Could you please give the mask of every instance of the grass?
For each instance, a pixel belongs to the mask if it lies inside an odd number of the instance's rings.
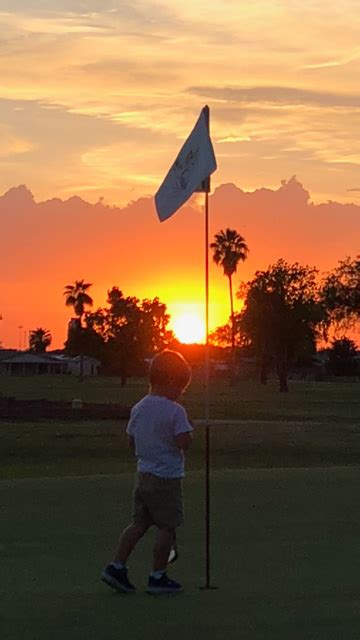
[[[131,577],[140,589],[136,597],[116,595],[98,580],[101,567],[111,557],[119,531],[128,523],[134,462],[126,446],[125,421],[0,422],[1,467],[0,496],[3,517],[0,536],[1,594],[1,638],[8,640],[99,640],[159,638],[209,640],[330,640],[357,640],[360,635],[360,590],[358,562],[360,551],[360,522],[358,516],[358,489],[360,478],[360,385],[353,383],[336,384],[292,382],[289,395],[279,394],[271,383],[266,389],[248,381],[231,388],[222,381],[212,382],[211,395],[211,429],[211,577],[218,590],[206,591],[198,589],[204,582],[203,523],[203,423],[203,388],[196,379],[183,400],[196,422],[194,443],[187,458],[188,475],[185,481],[185,503],[186,523],[180,535],[180,558],[172,574],[185,584],[185,594],[174,598],[151,598],[143,591],[151,559],[152,535],[142,541],[131,560]],[[81,383],[71,377],[12,378],[0,377],[1,393],[22,398],[46,398],[132,404],[146,392],[146,381],[133,381],[123,390],[116,379],[91,379]]]
[[[274,381],[265,387],[253,381],[243,381],[230,388],[226,380],[211,380],[210,391],[211,406],[210,411],[211,417],[217,419],[256,420],[313,421],[352,422],[360,419],[360,402],[359,383],[341,381],[333,383],[290,381],[290,394],[280,394]],[[83,383],[73,376],[2,376],[0,378],[0,392],[5,396],[12,396],[22,399],[48,399],[70,401],[74,398],[80,398],[85,402],[109,403],[114,402],[131,406],[147,392],[147,383],[145,379],[131,379],[123,389],[118,378],[87,378]],[[204,385],[195,378],[184,396],[184,403],[192,417],[199,419],[204,416]]]
[[[360,464],[360,396],[358,383],[307,383],[292,380],[290,394],[280,394],[273,384],[263,387],[253,382],[242,382],[233,387],[219,379],[211,385],[211,417],[214,423],[211,427],[212,466],[218,468],[322,466]],[[0,477],[31,477],[103,474],[128,472],[135,466],[126,446],[125,423],[118,421],[77,421],[75,416],[73,421],[11,422],[0,421],[1,464]],[[146,380],[133,380],[123,389],[117,378],[90,378],[81,383],[72,376],[53,376],[21,377],[1,376],[0,387],[4,395],[14,395],[19,398],[44,398],[68,400],[79,396],[85,401],[116,402],[132,406],[147,390]],[[199,421],[204,412],[204,389],[199,381],[195,380],[184,397],[184,403],[196,423],[195,441],[188,457],[188,469],[200,469],[203,464],[203,427]]]
[[[125,387],[121,388],[120,379],[116,377],[87,377],[81,383],[77,377],[70,375],[63,376],[59,375],[19,376],[0,375],[0,392],[5,396],[11,396],[21,399],[44,399],[64,401],[70,401],[74,398],[80,398],[85,402],[95,402],[102,403],[117,402],[127,404],[132,404],[146,392],[147,384],[145,379],[131,379]]]
[[[0,478],[10,478],[104,474],[129,472],[136,466],[127,446],[125,434],[126,423],[112,421],[80,422],[31,423],[21,422],[0,422],[1,436],[1,455]],[[360,422],[350,424],[280,421],[244,422],[239,424],[225,423],[214,424],[211,428],[211,466],[216,469],[254,467],[258,468],[347,465],[360,464]],[[187,469],[197,470],[202,468],[204,457],[204,439],[203,426],[196,423],[194,443],[187,456]]]
[[[358,515],[358,492],[360,468],[329,468],[325,469],[287,469],[215,471],[212,477],[212,582],[220,588],[215,591],[201,591],[198,587],[204,582],[202,480],[198,472],[191,472],[185,482],[186,525],[180,535],[180,558],[171,573],[185,585],[185,593],[179,597],[151,598],[143,592],[151,557],[152,535],[140,544],[131,563],[131,576],[139,589],[137,596],[122,596],[112,592],[97,579],[102,566],[111,556],[119,531],[129,519],[132,477],[126,474],[100,477],[6,480],[0,482],[1,501],[4,515],[0,543],[2,574],[0,586],[2,605],[1,635],[4,640],[115,639],[122,637],[138,640],[157,638],[215,640],[225,637],[229,640],[321,640],[358,639],[360,632],[360,591],[357,559],[360,552],[360,527]]]

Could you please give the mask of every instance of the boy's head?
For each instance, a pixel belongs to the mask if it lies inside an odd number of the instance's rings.
[[[190,382],[191,378],[191,369],[182,355],[175,351],[169,350],[165,350],[155,356],[150,365],[149,374],[150,385],[152,391],[168,397],[171,399],[175,399],[181,395]]]

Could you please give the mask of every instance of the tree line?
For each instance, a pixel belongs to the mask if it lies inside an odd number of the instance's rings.
[[[321,340],[327,343],[331,329],[340,334],[350,329],[354,329],[360,318],[360,256],[343,260],[329,273],[321,277],[318,269],[297,263],[291,264],[281,259],[263,271],[257,271],[250,281],[241,283],[236,294],[238,299],[244,303],[240,312],[234,314],[232,300],[230,306],[231,314],[229,323],[217,329],[210,337],[212,341],[223,346],[230,346],[232,354],[237,347],[257,358],[260,381],[266,383],[271,367],[276,370],[279,379],[280,391],[288,391],[288,372],[295,363],[309,362],[316,352],[316,346]],[[236,270],[238,262],[245,259],[243,247],[236,248],[233,243],[232,248],[228,248],[223,254],[221,262],[226,276],[230,277]],[[340,353],[352,357],[356,352],[356,344],[343,334],[339,340],[333,339],[332,346],[336,354],[334,365],[338,362]],[[221,235],[229,236],[229,229]]]
[[[230,353],[230,380],[234,383],[236,375],[236,357],[239,352],[248,354],[257,360],[260,380],[266,383],[271,367],[276,371],[281,391],[287,391],[289,370],[296,363],[310,361],[316,352],[316,346],[320,340],[328,340],[331,329],[343,332],[354,327],[360,318],[360,256],[343,260],[329,273],[321,277],[317,268],[297,263],[291,264],[282,259],[262,271],[257,271],[251,280],[241,283],[235,295],[244,304],[240,312],[234,312],[233,277],[240,263],[247,259],[249,249],[244,238],[236,230],[227,228],[218,232],[210,246],[215,264],[221,267],[228,281],[230,304],[229,322],[210,334],[209,343],[227,348]],[[65,304],[73,308],[75,317],[70,324],[65,349],[69,355],[91,355],[100,359],[107,374],[120,376],[124,385],[129,376],[144,374],[145,359],[163,348],[174,344],[175,336],[168,328],[169,316],[166,305],[157,298],[141,300],[133,296],[127,296],[115,285],[109,290],[106,305],[92,312],[93,300],[89,292],[92,285],[84,280],[78,280],[64,288]],[[30,350],[43,353],[51,343],[51,335],[46,329],[38,328],[30,333]],[[356,352],[356,345],[343,334],[337,346],[339,352]]]

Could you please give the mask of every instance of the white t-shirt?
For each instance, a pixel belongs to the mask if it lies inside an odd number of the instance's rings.
[[[162,396],[148,394],[132,408],[126,433],[134,438],[135,446],[135,453],[138,461],[137,468],[139,472],[152,474],[164,478],[179,478],[184,476],[184,453],[176,446],[175,436],[183,433],[192,432],[193,430],[183,406],[176,402]]]

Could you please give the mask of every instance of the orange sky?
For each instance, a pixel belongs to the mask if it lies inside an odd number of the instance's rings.
[[[142,198],[123,208],[109,207],[102,203],[92,204],[75,197],[65,201],[57,199],[36,203],[27,187],[17,187],[0,197],[0,217],[2,224],[0,247],[3,267],[0,273],[0,309],[3,319],[0,323],[1,339],[6,346],[18,346],[24,331],[41,326],[52,331],[55,346],[62,346],[66,336],[66,326],[70,312],[64,305],[63,286],[80,278],[93,283],[92,292],[95,307],[105,304],[107,290],[115,285],[122,289],[125,295],[134,295],[140,298],[159,296],[173,315],[195,310],[204,313],[204,218],[201,206],[197,206],[202,196],[196,196],[168,221],[160,224],[156,215],[152,198]],[[210,238],[221,228],[229,226],[238,230],[245,238],[250,249],[248,260],[240,266],[234,281],[235,291],[241,279],[249,280],[257,269],[263,269],[281,257],[289,261],[318,266],[322,271],[329,270],[348,255],[355,256],[359,249],[360,206],[331,203],[313,205],[306,189],[296,179],[291,179],[273,190],[263,188],[249,193],[232,184],[219,186],[210,197]],[[214,328],[227,320],[229,313],[228,284],[220,269],[211,263],[210,276],[210,327]]]
[[[194,201],[161,227],[154,213],[152,197],[205,104],[210,104],[212,137],[219,168],[211,181],[215,190],[211,203],[212,233],[231,225],[245,236],[251,251],[248,262],[240,267],[237,282],[281,257],[331,268],[342,258],[359,252],[360,187],[359,174],[360,96],[358,86],[360,62],[358,2],[354,0],[333,1],[263,0],[242,3],[231,0],[184,0],[179,4],[166,0],[78,0],[1,0],[0,113],[0,193],[11,192],[0,198],[0,244],[2,263],[0,278],[0,339],[7,346],[19,346],[28,330],[43,325],[54,334],[54,346],[62,346],[69,311],[63,308],[62,286],[82,277],[92,282],[95,305],[103,305],[108,287],[119,285],[127,295],[160,296],[173,314],[195,309],[201,312],[203,301],[203,218]],[[210,320],[213,327],[228,317],[228,291],[220,270],[212,267]],[[296,173],[309,198],[294,183],[287,190],[279,185]],[[23,189],[11,189],[26,183],[35,200]]]

